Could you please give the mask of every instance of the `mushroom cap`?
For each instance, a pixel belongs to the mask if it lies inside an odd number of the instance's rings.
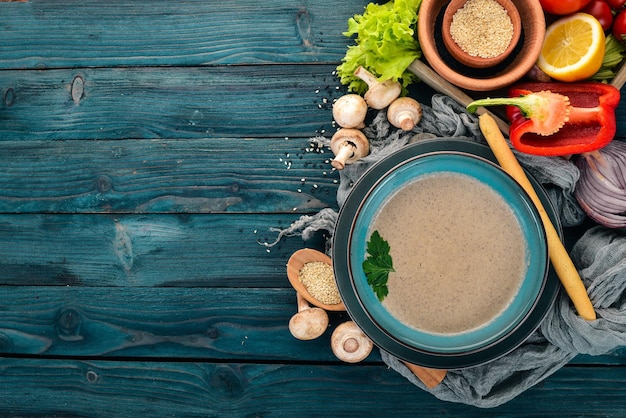
[[[361,330],[354,321],[347,321],[337,326],[331,337],[331,347],[333,352],[337,358],[345,362],[352,363],[356,363],[362,361],[369,355],[373,348],[373,343]]]
[[[333,118],[338,125],[344,128],[363,128],[368,108],[365,99],[361,96],[357,94],[347,94],[340,97],[333,105]]]
[[[326,331],[329,321],[328,314],[322,308],[313,307],[299,312],[292,316],[289,322],[289,330],[294,337],[301,340],[311,340],[319,337]]]

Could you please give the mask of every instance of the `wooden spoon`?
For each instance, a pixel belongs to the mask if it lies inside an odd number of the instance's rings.
[[[417,365],[405,361],[403,362],[416,377],[427,387],[431,389],[439,385],[443,380],[447,374],[447,370],[443,369],[437,369],[429,368]]]
[[[332,266],[331,258],[322,252],[312,249],[300,249],[292,254],[287,264],[287,275],[292,286],[296,291],[299,294],[310,303],[318,307],[328,311],[345,311],[346,309],[343,302],[331,305],[323,303],[311,295],[299,278],[299,273],[305,263],[312,262],[323,262]]]

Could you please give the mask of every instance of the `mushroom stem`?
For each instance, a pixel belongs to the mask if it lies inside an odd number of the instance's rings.
[[[332,160],[331,165],[336,168],[340,170],[344,169],[346,162],[352,158],[355,155],[356,147],[354,144],[348,141],[344,141],[338,145],[338,151],[334,159]]]
[[[388,106],[401,95],[402,88],[399,82],[390,80],[380,81],[376,78],[376,76],[361,66],[360,66],[355,70],[354,75],[364,81],[368,86],[368,91],[365,93],[364,98],[366,102],[371,108],[379,110]]]
[[[304,297],[302,297],[300,293],[296,292],[297,300],[298,312],[292,316],[289,322],[289,330],[294,337],[301,340],[311,340],[319,337],[324,333],[328,326],[329,320],[328,315],[325,310],[315,307],[311,307]]]
[[[400,129],[407,131],[412,130],[415,125],[413,117],[411,112],[407,110],[401,112],[399,112],[397,118],[398,121],[397,124]]]
[[[369,153],[369,142],[363,133],[357,129],[347,128],[343,128],[336,132],[331,139],[330,145],[335,157],[331,162],[332,166],[339,170],[344,169],[346,164],[351,164],[359,159],[368,155]]]
[[[339,324],[331,336],[331,348],[336,357],[343,361],[350,363],[356,363],[362,361],[369,355],[373,348],[373,343],[360,329],[354,321],[349,321]]]

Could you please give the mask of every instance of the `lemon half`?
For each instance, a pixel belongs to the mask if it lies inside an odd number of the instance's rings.
[[[605,35],[601,25],[597,19],[591,15],[579,12],[569,16],[561,18],[548,26],[541,51],[537,63],[538,67],[549,76],[557,80],[570,82],[587,79],[596,73],[601,67],[605,51]]]

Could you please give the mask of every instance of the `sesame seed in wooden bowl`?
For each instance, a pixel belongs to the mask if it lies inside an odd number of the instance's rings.
[[[442,34],[444,45],[453,57],[461,63],[474,68],[485,68],[492,67],[500,63],[512,53],[520,39],[521,31],[521,19],[516,6],[511,0],[451,0],[444,13],[442,29]]]

